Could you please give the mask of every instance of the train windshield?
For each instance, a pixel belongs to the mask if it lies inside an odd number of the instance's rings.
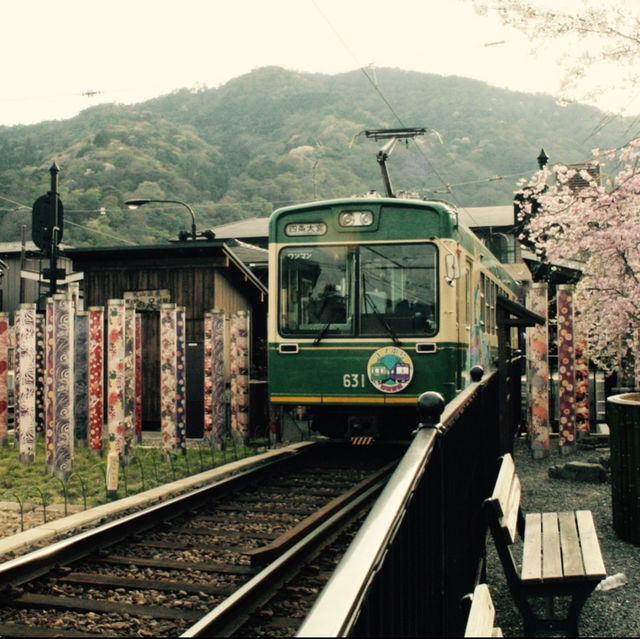
[[[285,247],[280,253],[279,310],[280,332],[284,335],[317,336],[321,334],[368,337],[392,337],[404,335],[433,336],[437,331],[437,248],[431,243],[414,244],[387,244]]]

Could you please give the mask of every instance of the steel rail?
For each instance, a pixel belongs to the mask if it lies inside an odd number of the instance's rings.
[[[48,573],[53,568],[75,561],[119,542],[137,532],[141,532],[190,510],[194,510],[211,500],[221,497],[264,474],[272,472],[274,468],[298,461],[314,450],[315,446],[311,446],[302,450],[288,453],[282,457],[265,461],[258,466],[247,469],[208,486],[204,486],[107,523],[0,564],[0,591],[5,591]]]
[[[246,621],[250,613],[257,607],[269,600],[273,592],[299,571],[300,566],[307,558],[315,553],[333,535],[341,530],[383,490],[396,464],[392,463],[377,474],[377,480],[364,491],[354,490],[349,501],[342,500],[340,509],[327,519],[323,520],[312,530],[292,547],[281,555],[251,579],[238,590],[183,633],[180,637],[200,637],[229,636],[239,629]]]
[[[405,516],[409,504],[418,486],[435,449],[438,437],[455,423],[488,378],[481,382],[474,383],[446,406],[437,424],[424,424],[416,431],[413,441],[342,559],[297,633],[297,637],[341,637],[348,636],[359,615],[359,610],[398,530]]]

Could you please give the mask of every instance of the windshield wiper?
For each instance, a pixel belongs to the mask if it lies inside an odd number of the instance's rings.
[[[396,334],[392,328],[383,316],[379,312],[376,307],[375,302],[372,300],[367,292],[364,292],[365,306],[365,312],[369,310],[370,305],[373,312],[373,314],[376,318],[386,330],[389,334],[393,341],[396,346],[401,346],[402,344],[398,338]]]
[[[313,342],[313,346],[317,346],[326,334],[331,326],[332,322],[330,321],[325,324],[317,335]]]

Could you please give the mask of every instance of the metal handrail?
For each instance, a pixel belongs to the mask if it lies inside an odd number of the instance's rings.
[[[339,637],[348,636],[359,616],[360,608],[396,534],[405,516],[407,508],[434,451],[439,433],[447,431],[460,416],[466,407],[493,375],[491,375],[478,382],[473,383],[446,406],[438,424],[421,424],[409,448],[342,559],[297,633],[297,637]]]

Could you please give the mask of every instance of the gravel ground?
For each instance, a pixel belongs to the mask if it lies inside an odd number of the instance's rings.
[[[560,455],[557,440],[553,438],[550,454],[546,459],[534,460],[531,455],[528,441],[523,438],[517,440],[514,447],[514,458],[522,486],[522,505],[525,512],[589,509],[593,513],[608,576],[624,573],[628,582],[618,588],[606,591],[594,591],[582,609],[579,626],[580,635],[586,637],[640,637],[640,547],[624,541],[617,536],[612,527],[611,487],[609,482],[586,482],[549,477],[549,467],[562,466],[571,461],[606,463],[609,456],[609,450],[599,446],[595,449],[581,448],[570,454]],[[496,609],[496,623],[502,630],[505,637],[524,637],[520,615],[514,607],[492,539],[489,534],[487,578]]]

